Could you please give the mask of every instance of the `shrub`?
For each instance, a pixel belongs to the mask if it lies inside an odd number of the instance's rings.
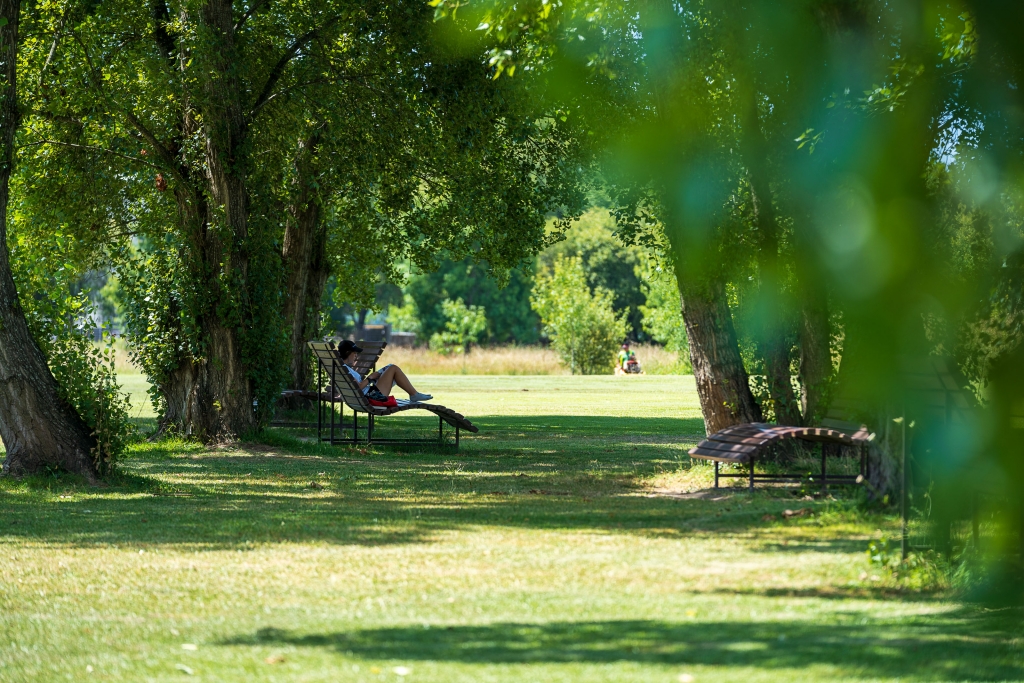
[[[128,394],[122,392],[117,381],[115,366],[116,353],[112,345],[98,346],[82,333],[72,331],[60,338],[50,340],[47,351],[49,366],[58,384],[61,395],[72,405],[91,430],[96,442],[92,455],[100,476],[108,475],[117,459],[135,432],[129,418]]]
[[[553,264],[552,272],[538,274],[530,301],[544,324],[546,333],[562,359],[574,374],[610,374],[614,367],[616,350],[627,331],[626,315],[615,316],[612,293],[602,288],[589,289],[585,271],[578,257],[569,258],[559,257]]]
[[[394,331],[410,332],[418,335],[421,331],[421,326],[416,303],[410,294],[406,293],[403,297],[403,304],[399,306],[391,304],[388,309],[386,319]]]
[[[667,350],[679,353],[679,367],[683,372],[689,371],[688,343],[681,308],[681,298],[676,279],[670,268],[648,266],[640,272],[642,285],[646,298],[646,304],[638,307],[643,315],[642,324],[644,330],[654,340],[665,345]]]
[[[467,354],[471,344],[477,342],[482,334],[486,331],[487,325],[485,310],[480,306],[466,306],[461,298],[454,301],[447,299],[441,302],[442,311],[446,319],[444,331],[432,335],[430,342],[430,350],[447,355],[456,353]]]

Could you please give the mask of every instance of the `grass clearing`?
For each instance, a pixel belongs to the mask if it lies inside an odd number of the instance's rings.
[[[844,498],[804,500],[786,490],[708,492],[711,469],[686,457],[702,430],[692,377],[417,377],[438,401],[470,416],[482,431],[464,439],[461,453],[328,447],[302,440],[290,430],[273,430],[258,441],[216,448],[175,441],[135,444],[114,484],[95,490],[61,477],[0,482],[0,681],[666,681],[988,681],[1024,679],[1024,648],[1019,611],[987,611],[963,605],[940,593],[907,592],[868,565],[864,551],[869,538],[896,532],[895,518],[865,511]],[[402,415],[380,420],[381,429],[437,429],[431,418]],[[782,509],[804,507],[814,514],[783,521]]]

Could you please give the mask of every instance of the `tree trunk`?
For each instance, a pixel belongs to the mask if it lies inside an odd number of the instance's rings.
[[[96,482],[97,472],[92,455],[95,442],[87,426],[74,409],[60,397],[57,383],[49,369],[44,355],[31,335],[19,301],[11,269],[6,238],[6,225],[10,178],[14,160],[13,148],[16,129],[19,123],[16,83],[16,65],[20,0],[0,0],[0,18],[7,20],[0,28],[0,113],[0,253],[0,431],[7,453],[2,469],[2,473],[16,476],[40,472],[49,467],[57,467],[85,477],[91,482]]]
[[[776,423],[786,425],[799,425],[803,422],[798,401],[793,390],[790,367],[790,355],[791,345],[787,333],[786,314],[781,283],[782,277],[779,259],[780,232],[767,167],[768,145],[760,126],[756,102],[752,97],[744,130],[743,140],[744,159],[747,166],[754,216],[758,239],[759,303],[762,308],[761,325],[757,332],[757,349],[764,363],[769,393],[773,404]]]
[[[289,327],[290,349],[289,388],[299,390],[310,389],[312,382],[307,342],[320,334],[320,305],[329,271],[326,255],[326,227],[323,223],[319,199],[314,191],[313,157],[316,151],[316,133],[301,145],[296,162],[298,188],[285,230],[282,250],[285,272],[284,318]]]
[[[805,425],[812,425],[823,417],[820,413],[825,407],[824,403],[827,386],[833,371],[831,354],[829,316],[827,300],[822,292],[812,291],[809,285],[802,292],[805,299],[802,307],[798,337],[800,351],[799,370],[800,383],[802,387],[801,410]]]
[[[249,202],[243,158],[246,126],[240,87],[235,69],[238,63],[234,41],[232,3],[228,0],[210,0],[200,12],[215,41],[204,87],[206,98],[202,113],[202,132],[205,139],[205,156],[209,196],[212,204],[204,217],[200,244],[211,300],[200,323],[206,345],[206,356],[202,361],[203,368],[193,368],[199,407],[199,427],[205,438],[233,437],[255,428],[252,388],[243,361],[237,327],[245,324],[246,314],[248,264],[247,249]]]
[[[690,357],[707,433],[712,434],[726,427],[737,424],[762,421],[761,407],[755,401],[749,387],[748,376],[743,364],[723,281],[713,281],[704,286],[682,286],[682,312],[688,338]]]

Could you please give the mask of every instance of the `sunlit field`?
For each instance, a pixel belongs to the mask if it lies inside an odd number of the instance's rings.
[[[471,348],[470,354],[441,355],[424,348],[406,348],[393,346],[386,349],[382,362],[398,364],[412,374],[526,375],[570,375],[568,367],[561,363],[558,354],[552,349],[538,346],[530,347],[509,346],[505,347]],[[681,374],[680,358],[678,353],[667,351],[662,346],[641,344],[632,346],[646,374]]]
[[[1020,612],[972,609],[939,588],[910,589],[869,563],[865,551],[869,539],[896,534],[896,517],[868,511],[842,491],[822,497],[802,489],[712,491],[710,469],[685,455],[703,431],[691,376],[595,377],[422,376],[420,383],[441,402],[471,417],[481,433],[464,437],[461,452],[316,446],[309,431],[271,430],[258,441],[209,448],[179,441],[137,442],[111,486],[95,489],[61,477],[0,482],[0,681],[650,681],[999,681],[1024,679]],[[437,429],[429,418],[395,417],[391,427]],[[126,382],[135,397],[145,389]]]

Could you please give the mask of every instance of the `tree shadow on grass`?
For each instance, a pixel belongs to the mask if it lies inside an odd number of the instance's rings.
[[[672,420],[581,418],[587,427],[576,431],[585,435],[553,449],[556,438],[524,438],[510,457],[507,436],[496,435],[494,446],[475,444],[470,453],[396,453],[389,450],[334,448],[272,434],[265,444],[243,444],[238,452],[212,451],[196,444],[171,441],[144,445],[106,489],[78,489],[62,499],[60,485],[9,496],[0,485],[0,538],[15,537],[78,545],[113,544],[186,544],[214,549],[259,543],[304,542],[371,545],[428,542],[444,531],[480,526],[562,530],[591,529],[612,533],[672,537],[695,533],[738,534],[763,526],[762,515],[780,513],[787,502],[761,493],[748,500],[745,493],[723,501],[687,500],[638,496],[638,479],[672,458],[664,444],[652,443],[643,448],[601,439],[604,430],[616,434],[665,438]],[[541,416],[535,424],[572,422],[570,416]]]
[[[485,449],[495,442],[508,442],[509,446],[518,447],[522,440],[550,439],[554,441],[570,438],[620,442],[625,441],[657,442],[684,441],[693,445],[704,437],[704,424],[701,418],[650,418],[571,415],[532,415],[528,416],[466,416],[481,430],[476,436],[463,431],[464,445],[471,448],[476,444]],[[378,418],[375,423],[375,432],[380,438],[417,431],[437,434],[437,417],[415,413],[403,413]],[[311,428],[305,431],[306,436],[315,436],[316,430]],[[345,421],[351,422],[351,412],[346,410]],[[365,416],[360,416],[360,425],[365,426]],[[325,432],[330,423],[325,422]]]
[[[270,628],[224,641],[221,645],[283,645],[329,649],[367,659],[452,661],[486,664],[579,663],[601,664],[625,661],[656,664],[749,667],[764,669],[797,669],[818,665],[835,667],[848,675],[920,681],[957,680],[1019,680],[1024,674],[1017,634],[1010,620],[963,613],[956,615],[930,615],[899,623],[851,616],[842,623],[826,625],[807,621],[754,622],[678,622],[643,620],[540,623],[500,623],[481,626],[454,626],[424,629],[421,625],[320,634],[302,634]]]

